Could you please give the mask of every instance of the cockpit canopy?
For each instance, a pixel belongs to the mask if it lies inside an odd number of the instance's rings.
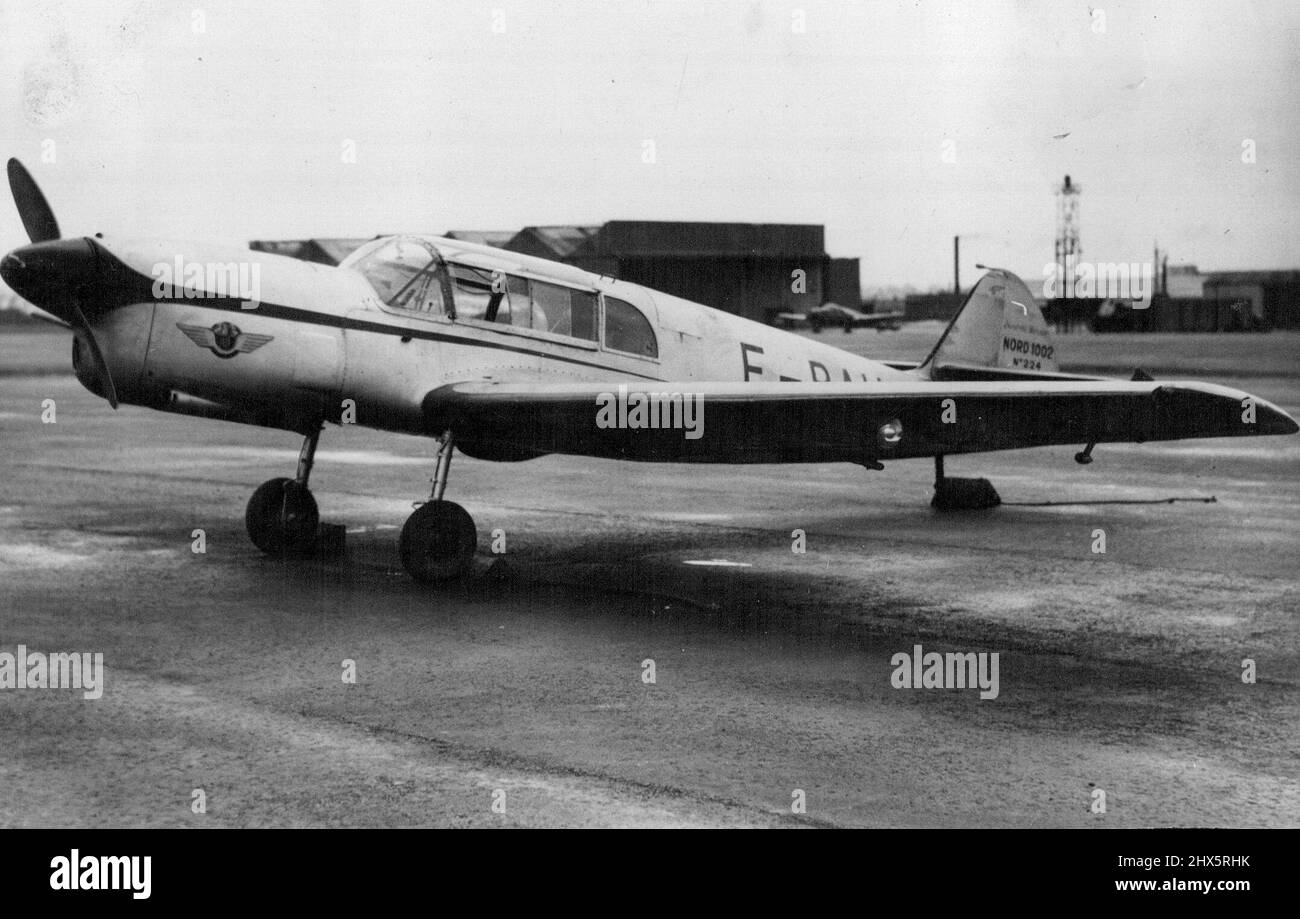
[[[640,309],[630,303],[561,279],[538,277],[536,272],[497,265],[499,258],[468,250],[452,250],[446,257],[431,238],[400,236],[379,239],[358,249],[341,264],[365,276],[386,310],[499,325],[600,345],[606,349],[649,358],[658,358],[657,340],[651,323]]]
[[[431,243],[417,237],[399,236],[374,241],[356,250],[342,263],[342,267],[351,267],[363,274],[383,303],[391,308],[417,312],[443,313],[442,287],[438,274],[443,262],[441,255]]]

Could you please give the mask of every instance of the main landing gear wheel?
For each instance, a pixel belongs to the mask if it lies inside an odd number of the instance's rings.
[[[424,583],[442,583],[465,576],[472,565],[477,545],[477,531],[471,516],[458,503],[442,500],[433,500],[418,507],[407,520],[401,532],[399,544],[402,564],[411,576]]]
[[[274,556],[308,552],[314,547],[319,525],[319,515],[316,501],[306,486],[287,478],[275,478],[261,485],[251,496],[246,511],[246,529],[253,543],[264,553]]]
[[[301,450],[295,479],[277,478],[264,483],[251,496],[246,511],[246,529],[253,543],[264,553],[274,556],[311,553],[316,550],[320,527],[317,503],[307,487],[321,430],[319,423],[306,432]]]
[[[472,517],[459,505],[444,499],[455,441],[452,430],[446,430],[440,439],[430,498],[410,515],[401,532],[399,543],[401,562],[408,573],[418,581],[430,584],[443,583],[465,576],[472,566],[477,545],[477,533]]]

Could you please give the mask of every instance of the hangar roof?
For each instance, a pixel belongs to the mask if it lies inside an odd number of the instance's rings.
[[[824,254],[824,229],[821,225],[635,221],[611,221],[602,228],[597,240],[598,254],[617,256],[747,256],[770,257],[784,256],[821,258]]]
[[[824,257],[824,228],[820,225],[790,224],[766,224],[616,220],[597,226],[584,225],[526,227],[510,241],[506,248],[532,252],[539,248],[555,259],[583,257]]]
[[[515,230],[497,231],[451,230],[443,234],[443,237],[502,249],[516,234]]]
[[[255,240],[250,242],[249,248],[323,264],[336,265],[371,238],[314,238],[305,240]]]
[[[568,258],[582,249],[582,254],[590,254],[588,244],[601,230],[601,226],[565,225],[556,226],[534,226],[526,227],[513,237],[506,247],[523,251],[530,251],[539,247],[551,257],[558,259]]]

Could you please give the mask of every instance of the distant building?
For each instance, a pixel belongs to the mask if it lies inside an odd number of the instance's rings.
[[[837,303],[856,308],[862,304],[860,260],[856,258],[828,258],[826,264],[823,295],[824,301]]]
[[[904,300],[905,321],[940,320],[946,322],[954,317],[964,302],[966,293],[941,292],[924,294],[908,294]]]
[[[1158,294],[1146,309],[1135,309],[1126,301],[1104,302],[1093,315],[1091,326],[1096,331],[1157,332],[1226,332],[1300,328],[1300,270],[1197,272],[1193,269],[1175,274],[1174,266],[1169,266],[1167,294]],[[1189,280],[1194,272],[1200,283],[1197,293]],[[1175,277],[1183,279],[1175,285]]]
[[[328,238],[315,238],[306,240],[277,241],[257,240],[250,242],[249,249],[297,258],[306,261],[333,266],[339,264],[356,249],[370,240],[369,238],[348,239]]]
[[[589,242],[601,232],[601,226],[582,226],[562,225],[558,226],[536,226],[526,227],[502,243],[500,247],[523,254],[556,261],[571,262],[575,257],[590,262],[594,255]]]
[[[1208,276],[1200,273],[1195,265],[1165,265],[1163,271],[1164,293],[1171,298],[1178,299],[1199,298],[1203,296],[1203,288]]]
[[[1249,318],[1251,323],[1265,328],[1300,329],[1300,270],[1266,270],[1262,271],[1235,271],[1213,272],[1207,276],[1203,290],[1203,297],[1218,307]]]
[[[515,230],[498,231],[450,230],[441,235],[446,238],[498,248],[503,248],[516,234]]]
[[[504,246],[509,250],[565,263],[603,275],[629,281],[758,321],[771,322],[778,313],[811,309],[831,299],[856,308],[861,304],[857,259],[831,259],[824,253],[824,229],[821,225],[630,221],[611,221],[601,225],[537,226],[524,228]]]

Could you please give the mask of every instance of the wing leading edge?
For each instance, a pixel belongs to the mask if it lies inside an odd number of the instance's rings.
[[[1194,382],[1051,381],[999,382],[831,383],[640,383],[504,384],[475,382],[445,385],[429,393],[422,404],[429,433],[437,435],[450,427],[472,455],[519,456],[558,453],[642,461],[719,463],[864,462],[1064,444],[1160,441],[1186,438],[1290,434],[1300,429],[1292,418],[1276,406],[1236,389]]]

